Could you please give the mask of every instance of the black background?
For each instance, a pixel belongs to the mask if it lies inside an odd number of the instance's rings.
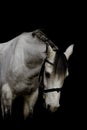
[[[65,80],[64,87],[63,91],[61,95],[61,101],[60,99],[61,106],[57,112],[53,113],[49,113],[44,110],[42,106],[42,102],[41,97],[39,98],[35,108],[34,114],[33,118],[29,118],[25,121],[23,121],[21,113],[21,109],[22,109],[20,104],[22,103],[21,99],[19,99],[15,102],[13,110],[13,120],[9,119],[5,120],[2,119],[0,113],[0,120],[2,129],[7,128],[12,128],[10,129],[17,128],[30,129],[37,128],[35,129],[40,128],[40,129],[49,127],[49,130],[52,126],[55,130],[56,127],[60,129],[64,128],[65,129],[69,128],[69,129],[78,127],[82,124],[81,121],[84,114],[83,113],[84,109],[83,98],[84,92],[82,79],[83,77],[82,73],[84,61],[83,55],[82,55],[84,51],[83,48],[85,45],[85,16],[84,18],[85,6],[82,10],[83,5],[74,3],[68,3],[66,7],[65,3],[48,3],[44,1],[43,3],[43,1],[36,5],[36,3],[31,4],[31,3],[26,6],[24,3],[14,6],[11,6],[15,4],[14,3],[10,3],[12,4],[10,7],[6,6],[7,7],[4,6],[0,14],[0,43],[5,42],[15,37],[24,32],[27,32],[32,31],[36,29],[43,29],[44,32],[63,52],[69,45],[74,44],[74,50],[72,55],[70,58],[69,62],[69,66],[70,76]]]

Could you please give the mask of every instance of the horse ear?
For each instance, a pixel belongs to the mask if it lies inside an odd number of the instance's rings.
[[[54,56],[54,52],[51,46],[49,45],[48,44],[47,56],[47,58],[52,58]]]
[[[74,44],[71,45],[66,49],[64,53],[67,59],[69,59],[69,58],[73,52]]]
[[[49,44],[48,47],[48,53],[47,51],[48,55],[53,52],[52,48]]]

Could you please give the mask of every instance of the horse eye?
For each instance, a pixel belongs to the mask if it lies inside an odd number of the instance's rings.
[[[50,73],[49,72],[45,72],[45,76],[48,78],[50,78]]]

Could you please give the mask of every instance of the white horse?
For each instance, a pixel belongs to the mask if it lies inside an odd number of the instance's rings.
[[[45,36],[41,31],[37,30],[32,32],[26,33],[24,33],[18,36],[10,41],[6,42],[7,43],[0,44],[0,90],[1,104],[2,114],[3,116],[9,112],[11,113],[13,99],[14,100],[17,96],[22,95],[24,98],[24,112],[23,110],[24,118],[26,118],[31,113],[33,113],[33,110],[38,97],[38,92],[39,84],[38,80],[39,76],[39,73],[41,69],[41,66],[43,62],[46,57],[46,43],[44,42],[47,38]]]
[[[46,104],[46,108],[48,108],[49,107],[53,112],[59,105],[60,91],[58,94],[57,92],[62,86],[65,78],[68,73],[68,69],[65,62],[67,57],[68,60],[69,58],[73,51],[73,45],[72,45],[65,51],[64,55],[60,56],[58,52],[58,48],[54,45],[52,41],[47,38],[40,30],[37,30],[32,32],[22,34],[13,39],[12,40],[2,44],[0,44],[0,86],[1,104],[2,114],[3,116],[9,112],[11,113],[12,106],[13,100],[21,94],[24,98],[23,112],[24,118],[25,119],[32,113],[35,105],[38,98],[39,88],[40,84],[39,81],[39,77],[43,79],[45,100]],[[43,74],[41,74],[43,66],[44,66],[45,70],[44,68]],[[55,63],[55,68],[54,66]],[[52,92],[47,92],[50,91]]]

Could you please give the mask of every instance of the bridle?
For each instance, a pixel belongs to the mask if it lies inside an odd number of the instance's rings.
[[[40,92],[43,93],[56,92],[54,91],[58,92],[62,91],[62,88],[55,88],[47,89],[43,89],[45,88],[44,81],[44,72],[45,64],[46,62],[52,65],[55,65],[48,60],[46,58],[43,64],[40,72],[39,81],[40,81],[41,76],[42,78],[40,84]]]

